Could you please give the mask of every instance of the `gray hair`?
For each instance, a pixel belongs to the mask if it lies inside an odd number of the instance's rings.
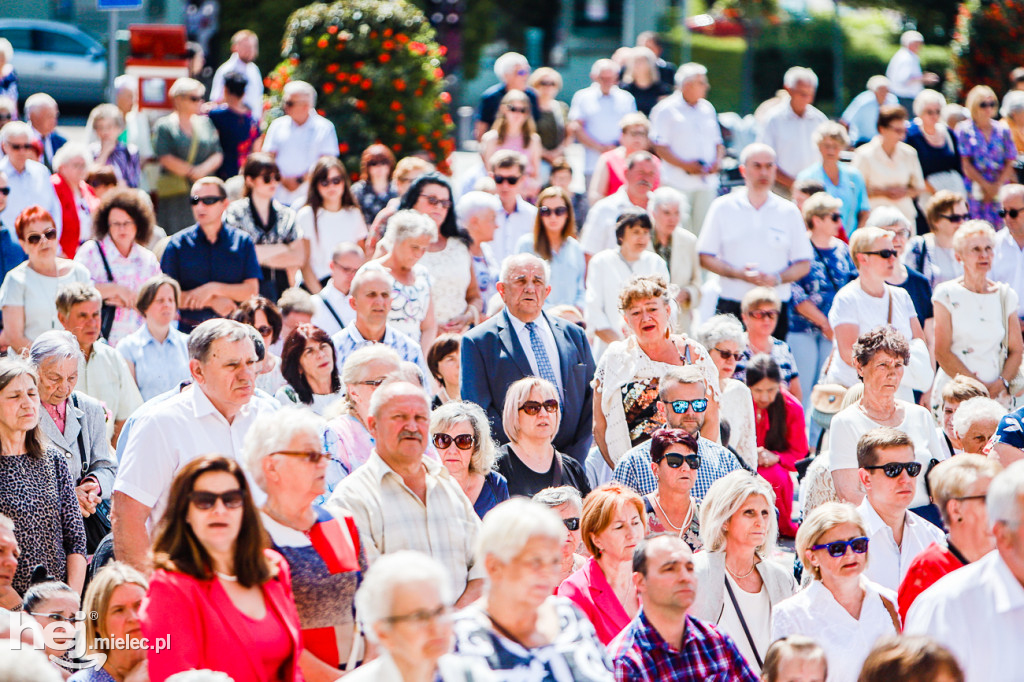
[[[1024,185],[1016,183],[1010,183],[1000,187],[997,197],[997,201],[1001,204],[1007,199],[1014,196],[1019,196],[1024,197]]]
[[[208,360],[212,343],[223,338],[232,343],[253,339],[249,331],[250,327],[234,321],[225,319],[214,319],[203,322],[194,329],[189,336],[188,343],[189,358],[204,363]]]
[[[473,433],[475,444],[469,465],[469,472],[484,475],[494,469],[497,455],[497,447],[490,435],[490,427],[486,414],[479,405],[466,401],[450,401],[432,411],[430,422],[430,431],[431,435],[444,431],[459,423],[468,422]]]
[[[15,138],[26,138],[31,140],[34,136],[30,125],[23,121],[12,121],[4,125],[0,133],[0,143],[6,144],[11,140]]]
[[[551,508],[532,500],[517,497],[502,502],[489,511],[484,518],[479,531],[477,557],[482,564],[488,555],[494,556],[503,563],[509,563],[522,552],[531,539],[537,537],[552,539],[560,544],[565,541],[566,529],[561,519]]]
[[[389,249],[394,249],[396,245],[406,240],[425,236],[429,236],[432,242],[438,238],[438,229],[435,223],[427,216],[417,211],[410,209],[404,209],[396,212],[389,218],[383,240]]]
[[[19,639],[1,639],[0,644],[0,660],[4,661],[0,669],[0,682],[61,682],[62,678],[54,664],[49,661],[42,651],[31,648]],[[32,620],[26,616],[19,614],[15,617],[26,621]],[[10,614],[8,618],[13,618],[15,614]]]
[[[513,270],[517,268],[538,264],[543,267],[545,282],[550,282],[550,267],[547,261],[540,258],[534,254],[529,252],[525,252],[508,256],[502,261],[499,280],[502,284],[507,284]]]
[[[114,83],[114,94],[115,96],[125,91],[129,91],[136,95],[138,91],[138,83],[137,79],[127,75],[120,75],[115,78]]]
[[[933,89],[924,89],[914,98],[912,108],[915,116],[919,116],[927,106],[935,104],[942,108],[946,106],[947,102],[944,96],[939,92]]]
[[[751,156],[761,153],[768,154],[773,161],[778,157],[774,149],[767,144],[755,142],[748,145],[741,150],[739,161],[740,165],[745,165]]]
[[[395,589],[399,586],[430,584],[437,590],[444,605],[451,606],[454,602],[448,571],[435,559],[415,550],[400,550],[382,556],[373,563],[365,574],[364,578],[355,595],[356,613],[370,642],[378,643],[379,639],[374,626],[392,615]]]
[[[812,142],[817,146],[826,138],[834,139],[840,142],[844,148],[849,146],[850,142],[849,135],[845,127],[840,123],[833,121],[825,121],[818,126],[812,133]]]
[[[795,66],[790,68],[784,73],[783,84],[785,88],[793,88],[802,82],[811,85],[814,89],[818,89],[819,79],[813,70],[809,68],[800,66]]]
[[[863,227],[888,228],[886,227],[898,226],[913,231],[912,225],[901,210],[893,206],[878,206],[872,210]]]
[[[671,187],[666,186],[662,186],[653,191],[648,202],[647,210],[652,217],[657,210],[665,206],[675,205],[681,208],[688,205],[685,196],[678,191]]]
[[[909,45],[916,43],[924,43],[924,36],[919,32],[915,30],[908,30],[903,33],[900,38],[900,43],[902,47],[909,47]]]
[[[571,504],[582,515],[583,502],[579,491],[575,488],[568,485],[563,486],[546,488],[536,493],[532,498],[533,501],[547,506],[553,509],[566,504]]]
[[[458,201],[456,207],[456,215],[460,226],[465,226],[471,219],[484,212],[489,210],[497,213],[501,207],[501,202],[496,196],[487,192],[475,190],[465,193]]]
[[[952,419],[952,429],[958,438],[962,438],[976,421],[987,420],[998,422],[1007,414],[1007,410],[998,402],[990,398],[979,396],[967,400],[960,404]]]
[[[373,278],[383,278],[392,288],[394,285],[394,278],[388,270],[378,262],[372,261],[361,265],[353,277],[350,286],[349,296],[355,296],[357,291],[364,281]]]
[[[359,381],[367,367],[372,363],[377,361],[392,362],[396,371],[400,366],[402,361],[397,352],[391,347],[381,344],[370,344],[354,350],[344,361],[341,372],[342,384],[351,385]]]
[[[550,382],[542,378],[533,376],[527,376],[514,382],[507,388],[502,413],[502,426],[506,435],[511,442],[517,443],[520,437],[521,407],[523,403],[527,401],[531,392],[535,389],[543,395],[542,400],[554,399],[559,402],[559,407],[553,418],[554,423],[552,431],[556,433],[559,429],[564,408],[557,387]]]
[[[1000,110],[1001,117],[1007,118],[1024,110],[1024,91],[1012,90],[1004,96]]]
[[[89,115],[87,123],[87,129],[91,131],[95,131],[95,126],[98,121],[105,120],[113,121],[122,131],[126,125],[123,113],[115,104],[105,103],[99,105],[92,109]]]
[[[613,70],[618,74],[620,66],[612,60],[607,58],[603,58],[595,61],[590,70],[590,79],[596,79],[604,70]]]
[[[498,79],[504,82],[508,73],[514,69],[518,69],[521,65],[529,69],[530,67],[529,62],[525,56],[516,52],[507,52],[499,56],[495,61],[493,69]]]
[[[660,376],[658,396],[663,399],[666,395],[669,389],[676,385],[701,385],[706,392],[707,387],[706,380],[703,373],[693,365],[672,365]]]
[[[43,363],[49,360],[57,360],[61,361],[72,359],[79,361],[85,357],[77,340],[71,332],[63,330],[49,330],[36,337],[29,350],[29,359],[38,372]]]
[[[59,148],[53,155],[52,163],[55,170],[74,160],[81,159],[87,167],[93,163],[93,157],[86,145],[80,143],[68,142]]]
[[[58,105],[55,99],[48,94],[40,92],[29,96],[26,100],[23,108],[26,119],[30,118],[34,114],[36,110],[41,109],[49,108],[55,111],[58,110]]]
[[[740,321],[731,314],[719,314],[711,318],[700,327],[696,338],[708,351],[723,341],[732,341],[741,349],[746,347],[746,334]]]
[[[1024,459],[1010,465],[995,477],[990,485],[986,502],[988,516],[990,524],[1003,523],[1012,530],[1016,531],[1024,520]]]
[[[376,419],[382,410],[391,399],[398,396],[409,395],[421,398],[429,411],[430,405],[430,397],[420,384],[411,382],[404,378],[397,378],[383,382],[373,394],[370,400],[369,413]]]
[[[706,77],[708,72],[704,65],[694,62],[690,62],[680,66],[675,73],[674,80],[676,86],[681,87],[690,81],[702,77]]]
[[[891,88],[891,83],[887,77],[883,75],[876,75],[869,78],[866,85],[866,89],[872,92],[876,92],[879,88],[883,87],[887,89]]]
[[[275,452],[285,451],[296,436],[308,436],[316,442],[321,442],[326,425],[324,420],[307,408],[289,406],[256,420],[248,430],[244,438],[241,464],[259,488],[266,491],[267,486],[262,463],[265,458]]]
[[[701,539],[707,551],[723,551],[726,543],[725,525],[751,495],[759,495],[763,497],[772,511],[769,515],[768,528],[763,543],[755,549],[763,557],[769,557],[775,549],[778,532],[778,523],[774,512],[775,502],[775,495],[769,483],[763,477],[741,470],[735,470],[716,480],[709,488],[702,502],[699,522]]]
[[[283,98],[286,99],[292,95],[299,95],[309,97],[311,107],[315,107],[317,102],[317,92],[315,88],[307,82],[299,80],[294,80],[286,83],[283,89]]]
[[[168,93],[170,98],[172,98],[198,93],[201,97],[206,91],[204,84],[199,81],[192,78],[183,77],[175,80],[171,86]]]

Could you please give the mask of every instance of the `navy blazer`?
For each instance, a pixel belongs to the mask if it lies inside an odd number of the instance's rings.
[[[486,412],[491,423],[493,436],[501,444],[508,442],[502,423],[502,414],[507,388],[517,380],[534,374],[506,311],[504,310],[464,335],[461,345],[461,367],[460,386],[462,399],[479,404]],[[584,464],[592,439],[593,390],[590,384],[595,371],[595,362],[584,331],[576,325],[544,313],[558,347],[561,378],[564,395],[560,426],[553,443],[556,448]]]

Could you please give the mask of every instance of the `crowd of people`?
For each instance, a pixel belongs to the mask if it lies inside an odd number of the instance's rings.
[[[886,76],[877,75],[836,122],[813,107],[818,77],[807,67],[790,68],[777,98],[758,109],[758,139],[737,151],[742,187],[720,184],[727,139],[707,95],[713,75],[701,64],[668,65],[653,33],[593,64],[591,85],[560,101],[561,74],[512,52],[500,57],[476,118],[482,170],[456,183],[417,155],[400,159],[376,143],[349,169],[336,155],[346,133],[316,112],[317,90],[298,80],[284,86],[284,113],[263,130],[257,36],[241,30],[210,88],[184,77],[170,88],[174,111],[149,122],[129,81],[89,116],[90,144],[67,142],[56,133],[57,102],[36,93],[0,127],[0,347],[0,645],[0,679],[39,682],[432,680],[750,680],[822,682],[1010,681],[1019,678],[1024,617],[1024,301],[1024,185],[1015,183],[1015,98],[978,85],[960,107],[930,88],[917,59],[921,36],[909,31]],[[574,142],[585,148],[582,169],[565,160]]]

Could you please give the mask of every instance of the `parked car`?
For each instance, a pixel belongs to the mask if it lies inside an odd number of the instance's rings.
[[[10,41],[14,50],[13,64],[19,79],[19,95],[22,100],[35,92],[47,92],[60,103],[95,104],[105,101],[105,90],[107,83],[106,49],[94,38],[75,26],[59,22],[31,19],[0,19],[0,36]]]

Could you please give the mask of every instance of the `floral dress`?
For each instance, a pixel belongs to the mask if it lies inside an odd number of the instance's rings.
[[[398,197],[397,189],[393,185],[389,185],[388,190],[383,194],[375,194],[371,183],[360,180],[352,185],[352,192],[363,214],[366,225],[371,225],[379,212],[385,208],[391,199]]]
[[[700,502],[691,496],[690,503],[693,509],[690,523],[682,530],[665,522],[663,509],[655,502],[655,492],[643,497],[646,511],[649,530],[650,534],[665,532],[678,533],[679,537],[684,540],[694,553],[703,550],[703,544],[700,538],[699,531]]]
[[[787,385],[798,376],[796,361],[787,343],[778,339],[772,338],[771,358],[778,364],[781,371],[783,380]],[[756,353],[748,345],[743,351],[743,356],[737,363],[733,378],[745,382],[745,366]]]
[[[820,330],[806,318],[796,312],[796,306],[807,299],[827,317],[834,298],[838,291],[857,276],[856,267],[850,255],[848,246],[837,239],[833,248],[821,249],[814,247],[815,256],[811,261],[811,268],[807,275],[791,284],[791,311],[789,316],[790,332],[816,333],[820,335]]]
[[[392,300],[392,311],[388,319],[389,325],[419,343],[421,335],[421,330],[420,326],[426,315],[430,305],[433,280],[427,268],[422,263],[417,263],[412,269],[414,280],[412,284],[408,285],[402,283],[395,279]]]
[[[988,140],[970,118],[958,124],[956,128],[956,137],[961,155],[988,181],[996,180],[1006,163],[1015,159],[1017,154],[1009,128],[1000,121],[991,121],[992,129]],[[965,178],[968,195],[969,214],[972,219],[983,219],[997,227],[1002,223],[997,213],[1000,207],[998,202],[983,202],[975,196],[971,179]]]
[[[160,265],[154,254],[146,248],[134,242],[127,257],[123,257],[109,235],[103,239],[101,244],[93,240],[84,243],[76,252],[75,261],[81,263],[88,271],[94,283],[110,283],[100,252],[100,245],[116,283],[126,287],[136,295],[144,282],[161,273]],[[108,343],[113,347],[123,338],[136,331],[144,322],[142,315],[134,308],[117,307]]]

